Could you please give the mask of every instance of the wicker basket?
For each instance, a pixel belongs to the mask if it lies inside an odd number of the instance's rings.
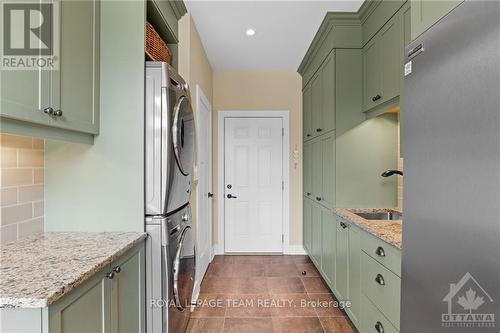
[[[146,54],[151,60],[156,61],[163,61],[171,64],[172,60],[172,55],[167,45],[149,22],[146,22],[146,45],[145,50]]]

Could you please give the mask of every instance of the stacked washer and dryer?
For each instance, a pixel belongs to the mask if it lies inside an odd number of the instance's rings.
[[[148,235],[146,253],[146,325],[148,333],[181,333],[185,331],[189,319],[195,275],[195,247],[189,202],[190,197],[195,146],[195,127],[190,95],[188,86],[182,78],[171,66],[163,62],[146,62],[145,81],[145,225]]]

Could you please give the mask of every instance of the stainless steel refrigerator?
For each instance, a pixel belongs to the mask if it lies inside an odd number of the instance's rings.
[[[404,181],[404,203],[402,274],[401,333],[464,332],[500,332],[500,1],[472,1],[464,2],[413,42],[406,51],[403,153],[405,174]]]

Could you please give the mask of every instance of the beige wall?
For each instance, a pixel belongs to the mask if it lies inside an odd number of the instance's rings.
[[[0,138],[1,182],[0,204],[1,208],[0,229],[0,244],[4,244],[15,240],[44,230],[44,140],[7,134],[0,134]]]
[[[217,152],[217,139],[218,135],[217,124],[217,111],[259,111],[286,110],[290,111],[290,237],[289,241],[290,245],[302,245],[302,95],[301,91],[302,85],[302,80],[298,73],[292,72],[214,72],[213,79],[213,130],[212,134],[213,149],[212,153],[213,159],[213,190],[217,195]],[[219,198],[215,197],[213,209],[213,242],[217,245],[217,202]],[[294,150],[298,150],[300,159],[295,166],[292,159]]]
[[[193,21],[190,14],[185,14],[179,21],[178,68],[179,73],[186,81],[190,87],[190,91],[192,99],[193,109],[196,118],[197,112],[196,108],[197,94],[196,87],[198,84],[211,104],[213,91],[212,85],[213,83],[213,72]],[[191,204],[193,215],[193,222],[196,229],[197,218],[196,213],[197,179],[194,180],[191,199]]]

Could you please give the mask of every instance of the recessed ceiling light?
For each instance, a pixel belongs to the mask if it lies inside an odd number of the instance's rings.
[[[246,30],[246,35],[248,36],[252,36],[256,34],[254,33],[256,33],[254,29],[249,28],[249,29]]]

